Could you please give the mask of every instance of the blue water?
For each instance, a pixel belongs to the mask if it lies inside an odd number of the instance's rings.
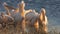
[[[53,26],[57,26],[55,27],[60,26],[60,0],[24,0],[26,5],[25,9],[36,9],[36,11],[40,12],[41,8],[45,8],[47,13],[46,14],[48,18],[48,25],[49,27]],[[0,11],[5,11],[3,4],[5,2],[7,2],[8,5],[13,6],[16,8],[18,3],[22,1],[20,0],[0,0]]]

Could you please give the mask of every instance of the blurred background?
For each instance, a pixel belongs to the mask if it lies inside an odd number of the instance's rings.
[[[40,12],[41,8],[45,8],[46,10],[46,14],[48,18],[48,29],[49,31],[53,29],[58,30],[56,31],[60,32],[60,0],[24,0],[24,1],[26,5],[25,4],[25,9],[34,9],[38,12]],[[7,10],[4,9],[3,3],[5,2],[10,6],[15,6],[13,7],[17,8],[18,3],[22,1],[20,0],[0,0],[0,12],[3,11],[3,12]]]

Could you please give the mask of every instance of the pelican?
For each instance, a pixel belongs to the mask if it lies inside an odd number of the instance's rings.
[[[40,14],[36,12],[36,11],[31,9],[27,10],[24,9],[25,5],[24,1],[22,1],[22,2],[18,4],[18,8],[13,8],[7,5],[4,5],[4,6],[7,11],[7,15],[11,16],[15,19],[13,20],[17,23],[17,27],[19,31],[20,27],[22,27],[23,32],[25,30],[27,32],[32,32],[33,30],[37,30],[42,29],[43,32],[43,30],[47,32],[47,30],[46,26],[48,21],[47,20],[46,12],[44,8],[42,8]],[[10,12],[10,10],[11,10],[11,11]],[[21,25],[22,26],[20,26],[20,25]],[[42,28],[41,29],[41,27],[42,27]],[[31,29],[30,30],[30,28],[31,28]]]
[[[40,19],[43,25],[43,29],[47,34],[47,28],[48,20],[46,15],[46,11],[43,7],[41,10],[40,17]]]
[[[0,16],[0,21],[1,19],[0,23],[3,24],[1,25],[5,27],[7,24],[13,24],[14,22],[14,18],[10,17],[12,16],[7,15],[2,12]]]
[[[47,20],[46,12],[44,8],[41,9],[41,11],[39,15],[35,10],[30,11],[25,14],[25,19],[27,20],[25,21],[27,23],[27,27],[28,28],[27,31],[31,31],[31,30],[29,30],[29,27],[31,27],[31,28],[33,27],[36,28],[36,30],[38,30],[42,28],[45,32],[47,32],[47,27],[46,27],[48,21]],[[32,26],[32,27],[31,26]],[[32,30],[33,30],[33,29]]]

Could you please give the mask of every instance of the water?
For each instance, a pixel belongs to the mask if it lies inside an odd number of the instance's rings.
[[[50,27],[54,27],[54,26],[58,28],[57,26],[59,26],[60,29],[60,0],[24,0],[26,5],[25,9],[36,9],[36,11],[40,12],[41,8],[45,8],[47,12],[46,14],[48,18],[48,26]],[[16,8],[18,3],[22,1],[20,0],[0,0],[0,11],[5,11],[3,4],[5,2],[9,3],[8,4],[8,5],[13,6]]]

